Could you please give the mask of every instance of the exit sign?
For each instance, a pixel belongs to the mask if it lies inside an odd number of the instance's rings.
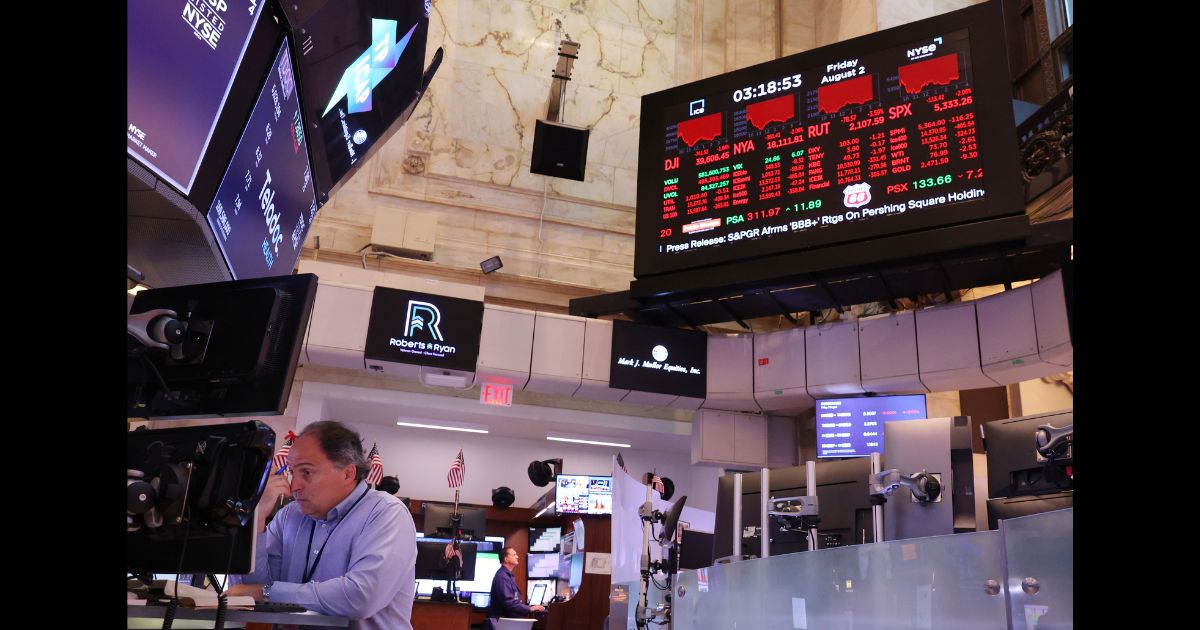
[[[484,405],[505,406],[512,407],[513,386],[510,384],[501,384],[484,382],[481,388],[480,399],[480,403]]]

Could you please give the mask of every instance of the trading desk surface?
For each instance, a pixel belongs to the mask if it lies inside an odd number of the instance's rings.
[[[301,613],[291,612],[267,612],[247,610],[227,610],[225,615],[226,627],[241,627],[247,622],[312,626],[345,627],[349,625],[349,619],[345,617],[324,615],[309,611]],[[157,605],[127,605],[128,628],[161,628],[166,607]],[[183,629],[190,628],[212,628],[216,613],[215,609],[194,609],[179,607],[176,612],[173,628]]]

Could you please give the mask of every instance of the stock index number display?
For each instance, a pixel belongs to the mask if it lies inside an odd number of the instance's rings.
[[[812,51],[643,97],[639,172],[635,272],[638,277],[957,222],[974,216],[1004,213],[984,202],[989,195],[988,145],[982,134],[969,28],[964,27],[874,49],[862,42],[848,55],[845,47]]]

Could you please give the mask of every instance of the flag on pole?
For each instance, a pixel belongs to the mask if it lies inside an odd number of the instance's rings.
[[[447,478],[450,488],[457,488],[462,486],[465,478],[465,462],[462,448],[449,469]]]
[[[376,443],[373,443],[373,447],[368,458],[370,465],[370,470],[366,479],[368,483],[376,487],[382,479],[383,475],[383,466]]]
[[[653,489],[657,491],[661,494],[665,492],[665,487],[663,483],[662,478],[655,472],[652,478],[652,483]]]
[[[616,457],[616,461],[618,465],[621,469],[623,471],[627,474],[629,474],[628,468],[626,466],[620,453],[618,453]]]
[[[293,431],[289,430],[284,439],[283,444],[279,451],[273,456],[273,470],[276,471],[283,468],[287,461],[287,457],[294,442],[297,436]]]

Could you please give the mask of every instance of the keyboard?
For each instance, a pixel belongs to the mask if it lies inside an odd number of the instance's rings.
[[[295,604],[275,602],[261,602],[255,604],[253,610],[256,612],[278,612],[282,613],[305,612],[308,610],[302,606]]]

